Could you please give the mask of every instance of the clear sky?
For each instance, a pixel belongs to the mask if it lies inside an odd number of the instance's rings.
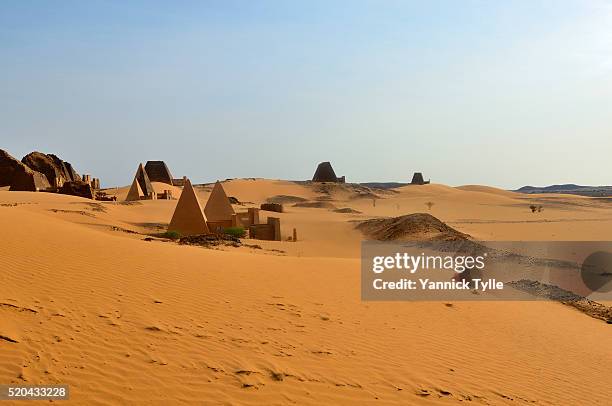
[[[414,171],[421,171],[434,182],[450,184],[486,184],[507,188],[558,183],[612,184],[612,2],[592,0],[458,1],[284,1],[47,1],[0,1],[0,146],[19,158],[33,150],[58,154],[84,172],[101,178],[103,185],[128,185],[140,161],[165,159],[176,178],[187,174],[195,183],[235,177],[310,179],[318,162],[330,160],[338,175],[346,175],[348,181],[409,181]]]

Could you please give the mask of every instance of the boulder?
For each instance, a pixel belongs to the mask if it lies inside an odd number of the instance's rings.
[[[45,175],[31,169],[27,166],[13,157],[4,150],[0,150],[0,187],[5,186],[10,186],[10,190],[15,191],[33,191],[44,190],[51,187]]]

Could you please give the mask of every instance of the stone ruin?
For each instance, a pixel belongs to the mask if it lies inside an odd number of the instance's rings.
[[[247,208],[247,212],[239,212],[232,216],[232,227],[243,227],[247,229],[252,225],[256,224],[260,224],[260,214],[259,216],[260,209],[256,208]]]
[[[147,173],[143,166],[141,162],[138,167],[137,171],[135,175],[135,178],[139,184],[144,197],[144,199],[156,199],[156,194]]]
[[[147,161],[147,162],[144,168],[151,182],[159,182],[168,184],[173,186],[173,179],[169,169],[164,161]]]
[[[250,238],[264,240],[281,241],[280,219],[275,217],[267,217],[267,223],[263,224],[256,224],[249,226],[249,234]]]
[[[341,183],[345,183],[345,176],[337,177],[331,165],[331,163],[326,161],[321,163],[318,165],[314,175],[313,174],[312,182],[326,182]]]
[[[88,174],[84,174],[82,177],[82,182],[86,183],[90,185],[92,189],[97,190],[101,189],[100,188],[100,182],[99,178],[93,178]]]
[[[412,180],[410,184],[413,185],[422,185],[429,184],[431,180],[425,181],[421,172],[415,172],[413,175],[413,176]]]

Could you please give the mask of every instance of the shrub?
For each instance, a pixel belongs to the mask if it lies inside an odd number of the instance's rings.
[[[242,227],[229,227],[224,229],[224,233],[228,235],[233,236],[238,238],[242,238],[246,236],[246,230]]]
[[[431,210],[431,209],[434,205],[436,203],[429,201],[424,204],[428,207],[429,210]]]
[[[174,239],[172,240],[177,240],[181,238],[181,234],[179,232],[175,231],[166,231],[162,236],[165,238]]]

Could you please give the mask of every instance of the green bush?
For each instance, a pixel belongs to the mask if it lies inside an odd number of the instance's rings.
[[[246,230],[242,227],[229,227],[224,229],[224,233],[238,238],[242,238],[246,236]]]
[[[181,234],[179,232],[175,231],[168,231],[163,234],[164,239],[165,238],[169,238],[170,239],[177,240],[181,238]]]

